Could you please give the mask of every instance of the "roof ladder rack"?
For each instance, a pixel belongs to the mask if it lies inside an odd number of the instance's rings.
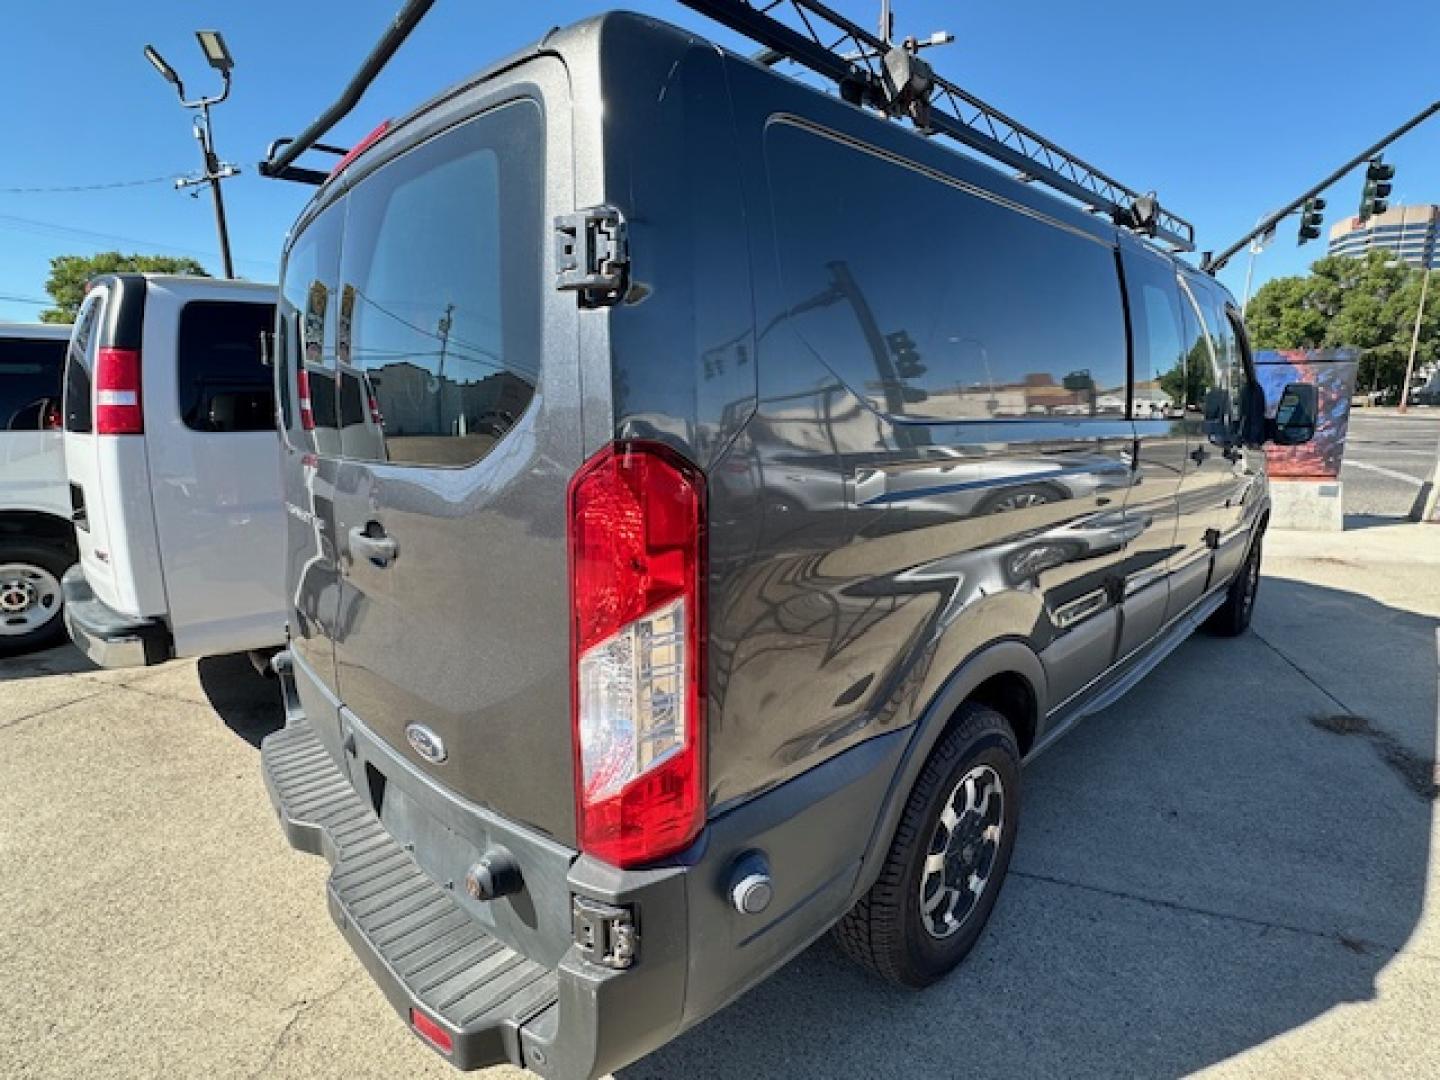
[[[908,116],[923,134],[942,134],[983,155],[1015,169],[1024,180],[1042,183],[1098,212],[1108,214],[1117,225],[1164,242],[1177,251],[1194,251],[1194,228],[1189,222],[1163,209],[1153,193],[1142,194],[1126,186],[939,75],[916,54],[925,43],[907,39],[897,46],[867,31],[816,0],[680,0],[685,6],[759,43],[766,50],[756,58],[767,65],[789,59],[834,82],[845,101],[874,108],[890,117]]]
[[[765,50],[757,59],[768,65],[789,59],[834,82],[845,101],[870,107],[892,118],[908,116],[923,134],[943,134],[982,155],[1015,169],[1023,180],[1042,183],[1135,232],[1162,241],[1178,251],[1194,251],[1194,226],[1162,208],[1154,195],[1136,192],[937,74],[917,53],[931,43],[908,38],[898,46],[861,28],[816,0],[679,0],[690,9],[759,43]],[[351,110],[384,66],[432,6],[435,0],[408,0],[338,99],[296,138],[274,140],[258,170],[264,176],[322,184],[327,174],[297,165],[295,160],[310,148],[340,155],[344,150],[319,142]],[[883,21],[890,21],[887,2]]]

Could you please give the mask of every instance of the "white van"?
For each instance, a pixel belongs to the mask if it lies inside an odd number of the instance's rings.
[[[42,648],[63,638],[61,581],[67,569],[76,562],[76,551],[65,477],[60,405],[65,352],[71,329],[69,325],[0,323],[0,656]]]
[[[262,341],[273,327],[275,288],[223,279],[117,273],[96,278],[77,317],[66,360],[64,403],[65,462],[80,562],[64,579],[65,621],[72,639],[91,659],[106,668],[150,664],[177,657],[270,649],[284,641],[283,530],[272,384]]]

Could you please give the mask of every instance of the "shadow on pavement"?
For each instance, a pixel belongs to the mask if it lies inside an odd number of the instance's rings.
[[[981,945],[954,975],[924,993],[897,990],[867,977],[825,939],[722,1013],[618,1075],[621,1079],[724,1076],[861,1077],[1178,1075],[1201,1069],[1295,1029],[1342,1003],[1372,999],[1377,976],[1417,928],[1427,880],[1432,804],[1415,783],[1414,768],[1434,769],[1437,622],[1343,591],[1267,576],[1254,632],[1230,641],[1200,636],[1185,644],[1121,702],[1087,722],[1026,771],[1026,810],[1010,878]],[[1333,723],[1352,708],[1346,694],[1374,660],[1382,652],[1408,684],[1386,698],[1371,692],[1362,723]],[[1391,745],[1404,746],[1410,775],[1386,756]]]
[[[19,655],[0,655],[0,682],[37,677],[95,671],[101,670],[76,648],[68,642],[42,651]]]
[[[264,737],[284,726],[284,715],[278,680],[258,673],[246,653],[200,658],[197,669],[201,686],[212,706],[229,728],[257,749]]]

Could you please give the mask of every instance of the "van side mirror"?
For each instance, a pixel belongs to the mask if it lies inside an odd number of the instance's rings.
[[[1280,446],[1299,445],[1311,441],[1315,435],[1318,413],[1318,393],[1315,385],[1307,383],[1290,383],[1283,391],[1275,415],[1269,426],[1269,440]]]
[[[1221,443],[1225,441],[1228,434],[1228,429],[1230,406],[1230,394],[1224,387],[1207,389],[1204,399],[1204,417],[1203,430],[1212,442]]]

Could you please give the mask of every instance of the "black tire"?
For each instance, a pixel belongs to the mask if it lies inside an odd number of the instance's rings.
[[[974,516],[982,516],[1063,501],[1071,497],[1067,491],[1054,485],[1042,482],[1001,489],[985,498],[976,508]]]
[[[984,929],[1004,881],[1017,834],[1020,805],[1020,758],[1011,728],[1001,713],[973,702],[962,707],[953,727],[937,744],[912,789],[877,881],[832,931],[842,950],[869,970],[894,983],[917,988],[930,985],[954,969],[971,950]],[[961,782],[977,772],[997,778],[1000,790],[999,840],[968,842],[963,850],[991,848],[981,889],[954,929],[938,937],[926,923],[934,916],[922,912],[925,865],[934,845],[941,844],[941,815],[960,792]],[[966,819],[964,815],[944,839],[945,852],[960,835]],[[984,802],[988,805],[995,792],[991,789]],[[943,874],[950,874],[949,859]]]
[[[25,611],[12,610],[8,612],[0,606],[0,632],[10,627],[12,631],[0,633],[0,655],[12,655],[34,651],[54,645],[65,639],[66,632],[61,612],[62,603],[58,595]],[[59,546],[38,541],[0,537],[0,567],[27,567],[47,575],[57,584],[75,560],[74,553]],[[6,585],[18,596],[19,589],[34,587],[34,580],[22,583],[20,575],[5,575],[0,582],[0,605],[4,605]],[[44,622],[26,631],[14,632],[14,628],[34,619],[35,610],[46,616]]]
[[[1228,587],[1225,601],[1211,616],[1203,626],[1207,631],[1218,636],[1233,637],[1241,635],[1249,628],[1253,615],[1259,585],[1262,554],[1262,536],[1257,536],[1243,564]]]

